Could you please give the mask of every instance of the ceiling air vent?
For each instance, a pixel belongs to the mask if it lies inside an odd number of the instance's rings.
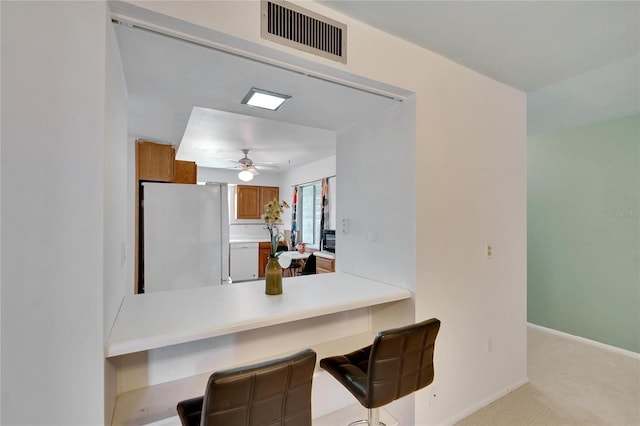
[[[327,58],[346,63],[346,25],[283,1],[272,1],[262,0],[261,5],[261,34],[262,38]]]

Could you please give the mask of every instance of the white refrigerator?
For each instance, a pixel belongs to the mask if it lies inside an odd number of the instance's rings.
[[[176,184],[144,182],[142,212],[144,290],[144,293],[226,284],[229,277],[229,247],[228,192],[227,184],[211,183],[204,185]]]

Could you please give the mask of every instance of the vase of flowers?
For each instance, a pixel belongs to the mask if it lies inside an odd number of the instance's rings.
[[[265,223],[270,236],[270,244],[271,248],[267,265],[265,271],[265,278],[266,282],[265,289],[265,293],[269,295],[277,295],[282,293],[282,269],[279,263],[278,258],[281,252],[277,251],[278,243],[283,236],[283,233],[274,232],[274,224],[282,222],[282,214],[285,208],[289,208],[288,204],[284,201],[279,202],[275,199],[264,205],[264,212],[261,218]]]

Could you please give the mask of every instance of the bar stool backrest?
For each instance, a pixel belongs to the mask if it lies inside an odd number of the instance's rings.
[[[267,425],[290,426],[311,426],[311,395],[312,379],[316,361],[316,353],[310,349],[306,349],[290,356],[253,365],[214,373],[209,378],[203,401],[201,426],[219,426],[246,425],[250,426]]]
[[[433,318],[423,322],[380,332],[376,336],[372,345],[368,362],[365,371],[367,371],[367,391],[362,404],[369,408],[380,407],[429,385],[434,380],[434,367],[433,363],[435,342],[440,326],[440,320]]]

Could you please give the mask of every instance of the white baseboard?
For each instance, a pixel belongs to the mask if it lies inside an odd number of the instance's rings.
[[[442,426],[450,426],[454,425],[465,418],[474,413],[496,401],[517,389],[526,384],[529,383],[528,377],[526,377],[489,396],[480,402],[469,407],[463,411],[458,413],[440,424]]]
[[[602,349],[640,360],[640,353],[638,353],[592,340],[578,336],[573,335],[563,332],[549,328],[530,323],[526,323],[528,327],[551,334],[590,345]]]

